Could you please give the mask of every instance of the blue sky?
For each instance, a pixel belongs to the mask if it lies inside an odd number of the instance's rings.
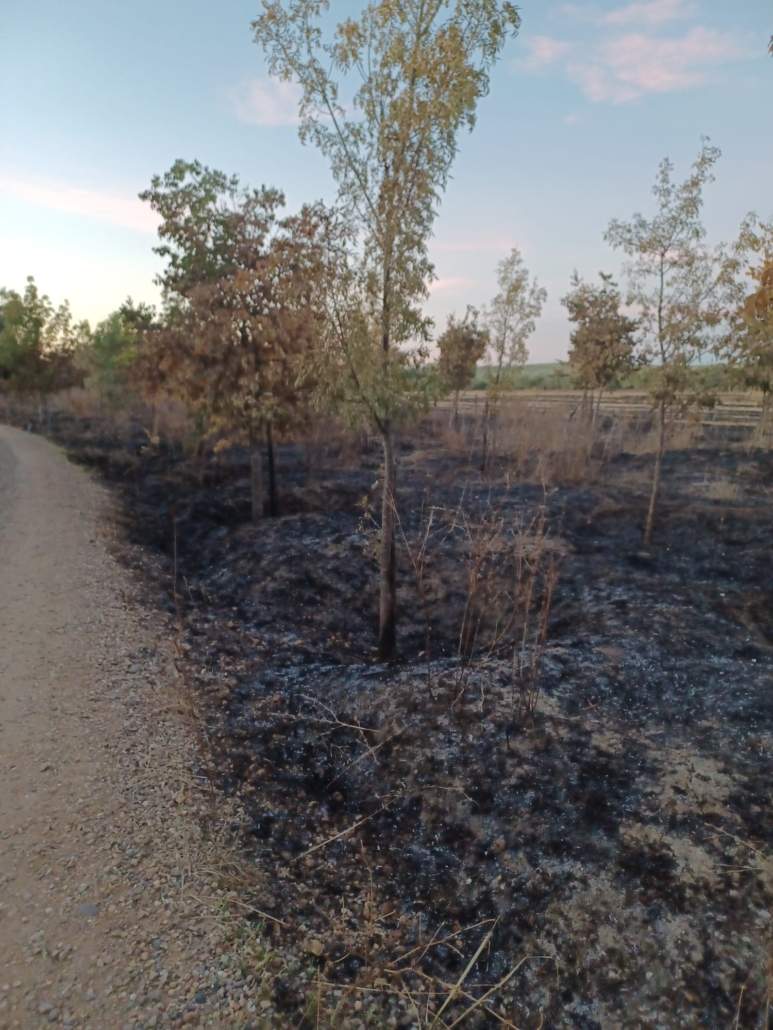
[[[685,172],[705,133],[724,150],[715,182],[706,196],[706,220],[712,240],[731,238],[747,210],[773,215],[773,60],[765,54],[773,23],[771,0],[605,0],[577,3],[523,0],[523,29],[497,68],[472,135],[464,137],[438,220],[432,250],[438,276],[428,307],[440,325],[449,312],[487,301],[493,293],[496,262],[515,244],[548,290],[549,301],[531,344],[532,360],[550,360],[565,355],[569,330],[559,302],[574,268],[588,276],[620,266],[601,239],[608,219],[646,209],[657,162],[669,154]],[[215,6],[210,0],[134,0],[130,5],[108,0],[4,0],[2,10],[3,59],[0,63],[0,284],[20,289],[29,273],[56,302],[69,297],[76,315],[98,320],[130,293],[137,299],[156,300],[153,220],[135,195],[178,157],[199,159],[252,182],[283,187],[290,207],[334,193],[325,161],[297,141],[292,92],[270,81],[249,27],[259,0],[236,0]],[[333,15],[358,7],[352,0],[332,0]]]

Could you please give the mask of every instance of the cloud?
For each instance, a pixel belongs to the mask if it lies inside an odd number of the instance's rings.
[[[28,203],[38,206],[79,215],[143,233],[155,233],[158,226],[158,218],[148,206],[135,197],[98,190],[87,189],[52,180],[32,180],[10,176],[0,175],[0,191]]]
[[[590,60],[569,63],[567,70],[569,77],[578,84],[587,98],[594,102],[626,103],[647,94],[660,94],[693,88],[707,83],[709,70],[718,65],[744,56],[742,49],[721,33],[696,26],[680,37],[663,38],[641,33],[634,33],[612,38],[599,45]]]
[[[550,67],[557,67],[578,86],[587,99],[596,103],[625,104],[649,94],[663,94],[700,87],[710,81],[712,71],[720,65],[750,56],[750,49],[741,45],[735,37],[700,25],[668,31],[662,29],[679,20],[691,18],[698,8],[697,0],[634,0],[603,11],[597,4],[565,3],[554,9],[554,14],[584,26],[581,37],[573,41],[542,35],[526,42],[529,52],[515,67],[528,72],[538,72]]]
[[[655,27],[671,21],[688,17],[695,12],[695,4],[690,0],[644,0],[644,2],[634,2],[606,13],[600,17],[599,23],[617,27],[633,25],[650,26]]]
[[[300,89],[295,83],[268,78],[249,80],[231,94],[232,104],[237,117],[244,123],[268,127],[275,127],[296,125],[299,119],[298,108],[301,93]]]
[[[516,66],[526,71],[538,71],[560,60],[568,55],[572,48],[572,44],[549,36],[540,35],[526,39],[525,43],[530,52],[527,56],[516,61]]]

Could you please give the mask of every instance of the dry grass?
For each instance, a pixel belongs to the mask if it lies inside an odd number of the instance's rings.
[[[438,584],[458,583],[464,600],[456,646],[459,663],[458,674],[447,678],[446,686],[453,706],[464,693],[469,676],[493,663],[500,667],[504,655],[510,659],[511,701],[513,713],[522,720],[532,718],[539,698],[541,665],[547,646],[549,616],[566,546],[549,527],[547,508],[541,506],[514,514],[504,513],[492,505],[473,515],[461,504],[453,510],[430,506],[415,537],[409,540],[397,513],[398,530],[412,570],[424,632],[424,650],[430,694],[436,693],[432,672],[432,659]],[[450,541],[452,545],[451,555],[442,551]]]
[[[505,475],[507,481],[535,483],[545,487],[598,482],[604,478],[609,462],[623,454],[654,457],[658,447],[658,432],[652,413],[648,410],[610,414],[603,412],[593,424],[567,394],[568,402],[544,404],[527,393],[513,393],[500,399],[490,425],[488,475]],[[480,405],[468,411],[457,429],[450,425],[448,411],[438,408],[426,422],[427,434],[447,453],[463,456],[471,466],[479,467],[482,448],[482,409]],[[698,411],[692,416],[674,421],[668,426],[666,448],[671,451],[690,450],[711,444]]]
[[[740,499],[741,493],[739,484],[725,477],[711,480],[707,480],[697,486],[704,499],[722,502],[736,503]]]
[[[310,475],[332,469],[349,469],[356,468],[361,464],[363,453],[368,449],[370,441],[367,432],[355,430],[345,425],[341,420],[330,417],[318,417],[313,420],[301,437],[304,449],[306,472]]]

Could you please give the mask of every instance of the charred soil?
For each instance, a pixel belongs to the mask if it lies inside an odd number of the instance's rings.
[[[466,451],[451,452],[431,434],[404,442],[400,459],[401,659],[388,667],[375,663],[374,510],[379,470],[379,451],[365,443],[356,460],[347,461],[333,448],[279,447],[282,516],[250,525],[246,458],[236,450],[200,463],[117,439],[98,425],[64,420],[55,431],[76,459],[99,469],[121,491],[129,537],[156,551],[154,597],[180,616],[181,644],[204,723],[210,774],[221,790],[241,801],[240,844],[256,871],[248,915],[266,935],[303,948],[321,992],[346,986],[361,1018],[410,1027],[464,976],[458,995],[443,1013],[450,1025],[492,986],[503,983],[468,1016],[467,1025],[598,1027],[766,1026],[769,1000],[771,781],[773,626],[770,544],[773,527],[773,454],[717,443],[667,454],[656,546],[643,552],[640,541],[651,457],[620,453],[594,483],[549,487],[512,479],[504,465],[483,478]],[[495,524],[506,549],[533,524],[540,511],[558,568],[532,713],[525,710],[510,647],[497,642],[498,606],[508,603],[507,578],[487,591],[476,645],[467,661],[457,657],[460,628],[470,589],[471,528]],[[274,985],[276,1003],[296,1020],[308,1001],[293,982],[279,978]],[[409,994],[418,1011],[402,1017]]]

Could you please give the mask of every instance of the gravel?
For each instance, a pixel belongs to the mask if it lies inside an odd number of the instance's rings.
[[[122,545],[114,533],[110,496],[41,438],[0,426],[0,934],[0,1028],[48,1027],[278,1026],[270,1010],[258,1010],[260,983],[245,973],[245,961],[227,914],[233,894],[222,886],[222,868],[230,853],[223,830],[236,816],[201,777],[195,719],[175,665],[173,624],[142,606],[140,583],[111,552]],[[149,560],[138,552],[133,564]]]

